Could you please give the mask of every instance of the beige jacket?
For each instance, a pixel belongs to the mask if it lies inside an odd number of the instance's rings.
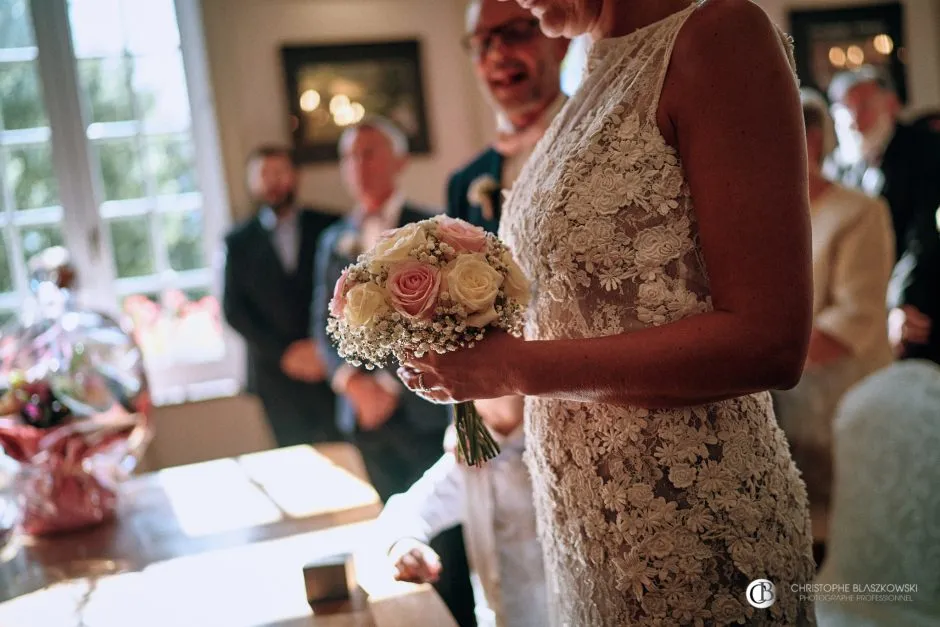
[[[887,334],[886,292],[894,261],[894,238],[888,206],[881,200],[835,184],[811,204],[814,295],[814,326],[849,347],[865,375],[887,365],[892,359]]]

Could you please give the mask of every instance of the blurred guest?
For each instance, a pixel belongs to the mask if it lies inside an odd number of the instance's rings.
[[[254,216],[233,229],[225,238],[223,309],[226,320],[246,341],[248,356],[248,391],[258,395],[263,404],[278,446],[314,443],[340,439],[334,420],[334,394],[325,379],[325,363],[315,342],[310,338],[312,285],[318,238],[336,218],[299,205],[296,201],[296,171],[289,149],[276,146],[263,146],[253,150],[247,161],[247,186],[258,211]]]
[[[834,423],[835,467],[829,552],[815,583],[824,584],[871,586],[867,591],[852,590],[851,600],[816,603],[817,622],[822,627],[923,627],[940,625],[940,489],[940,460],[937,455],[940,448],[940,367],[925,360],[910,360],[894,364],[863,381],[845,396]],[[879,584],[902,586],[897,590],[877,588]],[[904,590],[903,585],[916,586],[916,590]]]
[[[435,582],[442,574],[440,559],[427,544],[429,536],[462,523],[472,563],[481,583],[482,590],[477,607],[477,620],[480,627],[543,627],[549,624],[545,577],[541,549],[537,536],[531,481],[523,460],[524,442],[522,410],[486,413],[483,418],[501,449],[498,456],[479,468],[471,468],[457,462],[454,453],[447,453],[406,493],[392,497],[379,519],[377,529],[396,567],[398,579],[418,583]]]
[[[497,136],[493,144],[450,177],[447,188],[447,214],[482,227],[494,233],[498,230],[502,191],[511,187],[537,143],[566,102],[561,86],[561,66],[569,47],[569,40],[548,38],[540,29],[538,19],[517,3],[498,0],[472,0],[467,7],[464,46],[470,57],[483,94],[493,109],[497,120]],[[475,402],[479,413],[517,411],[521,420],[522,404],[518,399],[507,397]]]
[[[361,252],[371,249],[384,231],[429,218],[429,212],[407,201],[399,185],[399,178],[407,163],[407,139],[397,127],[384,118],[371,117],[346,130],[339,140],[342,178],[357,204],[347,218],[329,228],[321,237],[317,270],[314,332],[325,348],[327,371],[334,390],[338,395],[337,420],[340,431],[361,451],[371,482],[384,502],[392,495],[406,490],[440,457],[443,437],[449,418],[446,406],[431,404],[402,386],[393,372],[383,370],[372,372],[349,365],[340,358],[326,334],[329,303],[335,285],[345,267],[354,262]],[[431,543],[448,565],[448,576],[437,582],[436,587],[460,625],[473,625],[473,597],[460,530],[451,530]]]
[[[940,133],[940,111],[932,111],[920,115],[919,117],[912,122],[912,126],[918,129]]]
[[[844,143],[857,146],[857,150],[841,150],[852,157],[837,165],[841,181],[848,186],[862,189],[871,196],[883,196],[889,204],[895,235],[895,247],[898,258],[904,257],[911,247],[933,249],[937,236],[934,217],[940,202],[940,135],[924,128],[903,124],[898,119],[901,109],[900,101],[887,76],[875,68],[867,66],[856,71],[839,73],[831,82],[828,93],[836,115],[847,123],[842,124]],[[897,357],[925,358],[940,362],[940,321],[940,292],[935,281],[940,271],[934,264],[939,263],[935,256],[919,251],[897,267],[892,282],[890,337]]]
[[[908,303],[892,310],[889,316],[889,330],[893,345],[900,347],[898,353],[903,357],[920,356],[940,363],[940,333],[933,321],[940,321],[940,207],[934,212],[921,212],[912,221],[905,249],[895,268],[889,289],[888,303]],[[912,311],[912,303],[917,303],[921,312],[931,312],[929,319],[925,314],[920,320],[921,324],[914,324],[918,311]]]
[[[803,474],[809,495],[816,543],[823,542],[831,481],[831,422],[837,405],[844,392],[862,378],[888,364],[892,358],[887,336],[885,296],[894,259],[893,238],[888,210],[884,202],[827,180],[821,173],[822,162],[835,146],[834,129],[822,96],[809,90],[803,90],[802,97],[809,167],[808,176],[811,214],[814,293],[814,317],[806,366],[800,382],[793,389],[773,392],[777,420],[787,435],[795,462]]]
[[[568,39],[550,39],[540,31],[538,20],[516,3],[499,0],[473,0],[468,7],[464,42],[483,92],[497,115],[497,137],[493,144],[450,178],[447,190],[447,215],[468,221],[495,233],[498,227],[501,196],[500,190],[510,188],[539,140],[566,101],[560,86],[560,69],[569,45]]]

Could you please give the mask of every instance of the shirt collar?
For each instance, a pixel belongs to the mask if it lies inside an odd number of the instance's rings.
[[[404,193],[400,190],[396,190],[386,201],[383,205],[378,214],[381,218],[382,223],[390,228],[397,226],[404,208],[406,201]],[[364,217],[365,213],[361,205],[358,205],[355,212],[358,222]]]
[[[261,208],[258,213],[258,220],[262,227],[267,231],[274,231],[279,225],[292,224],[296,223],[299,211],[295,208],[291,208],[290,211],[279,219],[277,215],[271,207],[266,205]]]

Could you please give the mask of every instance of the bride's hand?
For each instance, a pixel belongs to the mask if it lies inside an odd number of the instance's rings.
[[[398,369],[398,375],[407,387],[429,401],[444,404],[520,394],[519,374],[523,369],[515,365],[524,363],[523,347],[525,342],[504,332],[489,330],[484,339],[471,348],[463,349],[441,355],[432,352],[420,358],[412,357]]]

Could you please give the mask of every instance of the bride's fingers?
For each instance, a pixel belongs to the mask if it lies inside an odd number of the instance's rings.
[[[422,386],[421,384],[424,377],[417,371],[408,367],[403,366],[397,369],[397,375],[401,380],[410,390],[415,391],[419,390]]]
[[[443,392],[446,397],[446,392],[441,388],[440,383],[433,375],[425,371],[417,371],[404,365],[397,370],[397,374],[404,384],[411,390],[422,395],[427,395],[433,391],[437,397]]]
[[[406,357],[402,363],[403,366],[416,370],[426,370],[431,369],[435,360],[440,359],[442,356],[431,351],[419,357],[413,354]]]

